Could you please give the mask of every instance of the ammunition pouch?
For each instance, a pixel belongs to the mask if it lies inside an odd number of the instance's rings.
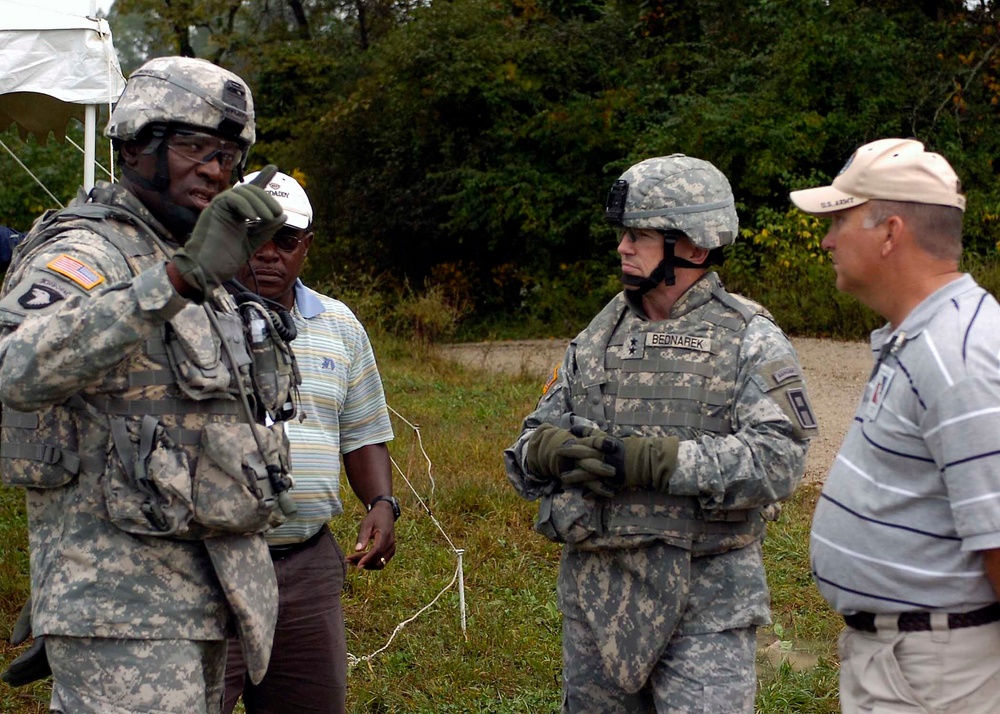
[[[597,497],[580,489],[571,489],[542,496],[535,530],[555,542],[572,544],[580,550],[608,550],[640,547],[656,542],[666,542],[690,551],[696,556],[716,554],[748,546],[763,537],[766,525],[758,510],[720,511],[704,511],[695,498],[674,496],[646,491],[625,491],[610,499]]]
[[[284,521],[273,492],[267,467],[247,423],[208,423],[201,430],[166,428],[154,417],[147,414],[137,419],[111,418],[112,450],[119,458],[109,459],[104,476],[104,491],[110,520],[124,531],[138,535],[165,536],[182,539],[203,539],[222,535],[259,533]],[[287,446],[282,425],[270,428],[256,425],[269,463],[281,464],[279,453]]]
[[[78,451],[78,436],[75,419],[66,419],[61,407],[33,412],[20,412],[4,406],[2,412],[0,444],[0,478],[5,485],[32,488],[49,489],[63,487],[74,481],[82,469],[99,472],[103,469],[103,460],[80,455]]]
[[[216,398],[231,399],[230,386],[234,376],[221,358],[220,338],[236,344],[244,342],[243,326],[238,316],[217,312],[216,317],[223,334],[216,336],[203,306],[188,304],[164,327],[163,339],[166,354],[173,376],[173,380],[185,395],[196,400]],[[245,362],[235,365],[236,369],[250,363],[246,349],[234,349],[233,353]]]

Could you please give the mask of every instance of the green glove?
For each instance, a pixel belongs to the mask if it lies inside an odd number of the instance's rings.
[[[563,468],[566,464],[557,453],[557,449],[565,442],[575,440],[574,435],[569,431],[547,423],[541,423],[528,438],[525,454],[525,464],[530,475],[543,479],[558,479]]]
[[[276,166],[268,164],[251,183],[240,184],[217,195],[201,214],[188,241],[176,251],[172,259],[184,280],[206,295],[236,274],[258,248],[266,242],[284,225],[286,217],[280,204],[263,189],[278,170]]]
[[[9,663],[7,669],[0,673],[0,679],[13,687],[18,687],[49,676],[52,672],[48,662],[43,637],[38,637],[23,653]],[[10,640],[13,645],[21,644],[31,636],[31,599],[29,598],[23,607],[13,627]]]
[[[557,454],[560,458],[570,461],[571,465],[560,473],[559,478],[564,485],[586,488],[603,497],[611,498],[622,484],[622,480],[615,466],[605,461],[610,450],[616,448],[615,442],[621,442],[597,429],[578,426],[573,426],[570,431],[576,438],[558,447]]]
[[[33,642],[31,646],[15,659],[11,661],[7,668],[0,674],[0,678],[9,685],[13,687],[19,687],[50,676],[52,672],[48,661],[43,637],[37,637]]]
[[[676,465],[679,440],[675,437],[644,437],[632,436],[621,438],[613,437],[602,432],[596,432],[589,436],[577,439],[572,446],[590,448],[601,455],[601,459],[581,458],[577,460],[575,469],[562,473],[561,478],[564,483],[588,483],[593,479],[598,479],[608,488],[624,488],[638,490],[652,490],[667,493],[669,488],[669,479]],[[563,447],[558,454],[565,456],[573,453],[569,447]]]
[[[31,635],[31,613],[32,601],[30,597],[24,604],[12,629],[10,640],[11,645],[19,645],[28,639]]]

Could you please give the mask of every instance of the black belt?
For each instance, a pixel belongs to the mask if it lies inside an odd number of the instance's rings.
[[[1000,621],[1000,603],[994,603],[983,608],[963,613],[948,613],[947,617],[948,629],[955,629],[979,626]],[[898,630],[902,632],[931,631],[931,612],[903,612],[898,615]],[[875,620],[876,614],[867,612],[861,612],[851,615],[845,615],[844,619],[847,625],[855,629],[870,632],[876,632]]]
[[[315,534],[305,541],[284,545],[267,546],[273,560],[281,560],[301,551],[308,549],[316,545],[326,532],[328,532],[328,527],[325,523]]]

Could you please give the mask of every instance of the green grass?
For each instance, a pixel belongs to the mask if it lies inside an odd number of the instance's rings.
[[[389,712],[481,713],[557,712],[560,700],[560,616],[556,606],[555,585],[559,548],[531,531],[535,505],[518,498],[503,473],[501,451],[515,439],[522,418],[533,408],[546,375],[514,377],[473,371],[436,358],[428,349],[388,337],[375,337],[375,346],[390,406],[418,428],[432,467],[430,475],[413,431],[395,415],[392,456],[429,507],[433,519],[397,472],[393,479],[405,513],[397,525],[397,555],[385,571],[350,572],[344,597],[350,653],[361,659],[385,646],[395,628],[436,598],[455,575],[457,557],[453,548],[463,549],[467,622],[463,633],[457,585],[448,590],[428,610],[402,628],[384,651],[351,667],[347,710],[353,714]],[[761,636],[802,645],[820,655],[820,665],[802,672],[762,664],[758,703],[760,713],[828,713],[837,711],[835,645],[838,622],[814,589],[808,569],[808,529],[816,492],[804,488],[787,504],[781,520],[770,529],[765,548],[777,627]],[[0,606],[8,631],[27,593],[26,537],[21,492],[0,488]],[[26,691],[0,686],[0,711],[15,713],[44,712],[47,686],[40,684]],[[363,509],[348,490],[346,514],[331,524],[345,551],[352,547]],[[17,652],[0,643],[5,664]]]

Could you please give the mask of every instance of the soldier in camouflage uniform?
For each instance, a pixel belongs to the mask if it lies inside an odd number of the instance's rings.
[[[252,97],[243,79],[206,61],[176,57],[151,60],[133,74],[105,130],[120,154],[123,177],[119,184],[100,183],[65,209],[42,216],[21,244],[0,296],[0,400],[2,404],[2,476],[5,483],[26,488],[30,546],[33,634],[54,675],[50,711],[124,714],[133,712],[214,713],[221,707],[227,636],[239,632],[251,676],[259,680],[267,667],[276,613],[277,589],[263,531],[283,521],[289,466],[281,421],[294,413],[295,366],[287,342],[251,340],[245,326],[262,308],[238,306],[221,286],[285,221],[280,205],[260,187],[277,169],[268,166],[260,183],[231,187],[255,138]]]
[[[536,530],[563,546],[558,582],[559,605],[563,615],[563,711],[606,713],[754,712],[756,626],[769,623],[769,599],[761,553],[765,520],[801,481],[809,438],[817,432],[797,357],[789,341],[762,306],[726,292],[709,266],[721,260],[722,247],[734,241],[739,226],[727,178],[708,162],[680,155],[646,159],[627,170],[611,189],[605,218],[619,229],[624,288],[569,345],[563,362],[532,414],[525,419],[520,437],[504,454],[507,475],[522,497],[541,500]]]

